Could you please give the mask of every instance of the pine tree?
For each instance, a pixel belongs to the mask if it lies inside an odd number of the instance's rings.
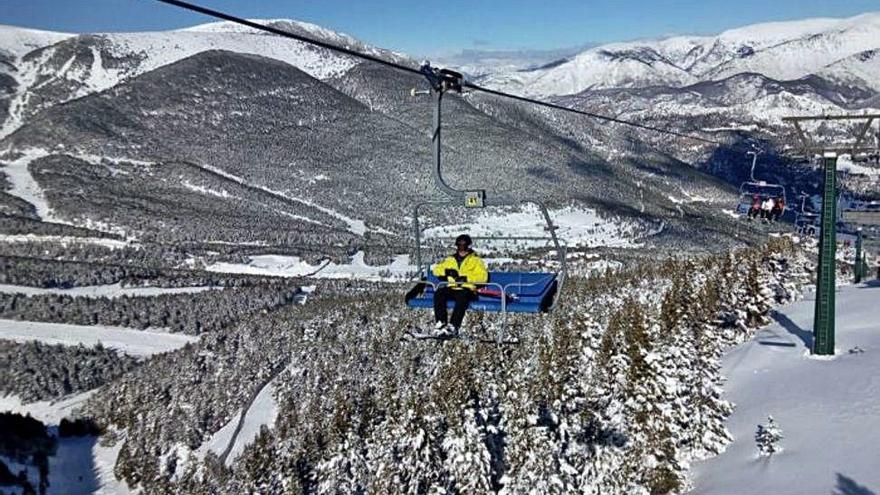
[[[780,443],[783,438],[782,431],[775,422],[771,414],[766,425],[760,424],[757,427],[755,438],[759,457],[768,457],[783,450]]]
[[[461,421],[447,432],[442,442],[442,448],[445,455],[444,464],[444,469],[448,474],[450,484],[455,487],[455,491],[462,494],[473,493],[487,493],[491,491],[492,479],[491,457],[487,449],[484,412],[480,410],[479,405],[476,403],[463,411]]]

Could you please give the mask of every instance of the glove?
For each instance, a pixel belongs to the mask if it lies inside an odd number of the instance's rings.
[[[445,271],[445,275],[446,277],[457,278],[458,274],[457,270],[453,269],[446,269]]]

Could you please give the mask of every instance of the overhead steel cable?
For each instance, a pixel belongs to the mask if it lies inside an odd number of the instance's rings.
[[[255,29],[341,53],[364,60],[380,64],[409,73],[425,76],[422,70],[386,60],[379,57],[329,43],[249,20],[180,0],[155,0],[161,2],[212,17],[228,21]],[[644,130],[725,147],[726,143],[711,139],[686,133],[639,123],[633,121],[568,107],[527,97],[512,94],[487,88],[470,82],[464,82],[461,86],[477,91],[500,97],[537,105],[552,109],[576,114],[600,120],[632,127]]]
[[[414,74],[423,75],[419,69],[388,61],[379,57],[304,36],[281,29],[259,23],[187,2],[178,0],[155,0],[163,3],[179,7],[188,10],[249,27],[258,30],[321,47],[330,50],[346,54],[350,56],[381,64]]]
[[[726,144],[718,141],[668,129],[651,126],[632,121],[572,108],[532,98],[512,94],[491,89],[468,82],[464,82],[463,86],[473,90],[482,92],[523,102],[542,106],[553,109],[577,114],[614,123],[620,124],[660,133],[722,146]]]

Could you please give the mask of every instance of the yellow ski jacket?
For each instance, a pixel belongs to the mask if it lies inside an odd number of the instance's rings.
[[[475,253],[471,251],[459,262],[454,255],[448,257],[434,267],[432,273],[443,281],[448,282],[448,286],[454,289],[468,289],[474,291],[477,289],[476,285],[488,282],[488,272],[484,263],[480,257]],[[444,272],[448,269],[452,269],[457,271],[460,277],[465,277],[466,281],[461,283],[457,282],[453,277],[446,277]]]

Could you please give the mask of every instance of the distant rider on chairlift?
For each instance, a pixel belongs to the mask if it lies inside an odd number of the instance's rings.
[[[759,194],[753,195],[751,206],[748,212],[748,218],[751,219],[757,218],[760,214],[761,210],[761,200]]]
[[[771,211],[771,221],[778,221],[782,216],[784,212],[785,206],[784,198],[782,196],[778,196],[775,201],[774,205]]]
[[[477,284],[485,284],[488,280],[488,272],[482,259],[471,249],[472,241],[471,237],[465,233],[456,237],[456,251],[433,268],[432,273],[446,283],[435,291],[434,300],[435,333],[439,335],[457,335],[460,329],[466,311],[470,303],[477,299]],[[447,302],[451,299],[455,302],[451,320],[452,329],[448,329],[447,308]]]
[[[772,197],[768,197],[761,205],[762,213],[761,211],[761,216],[764,221],[769,222],[771,219],[771,213],[774,207],[775,203],[774,199]]]

